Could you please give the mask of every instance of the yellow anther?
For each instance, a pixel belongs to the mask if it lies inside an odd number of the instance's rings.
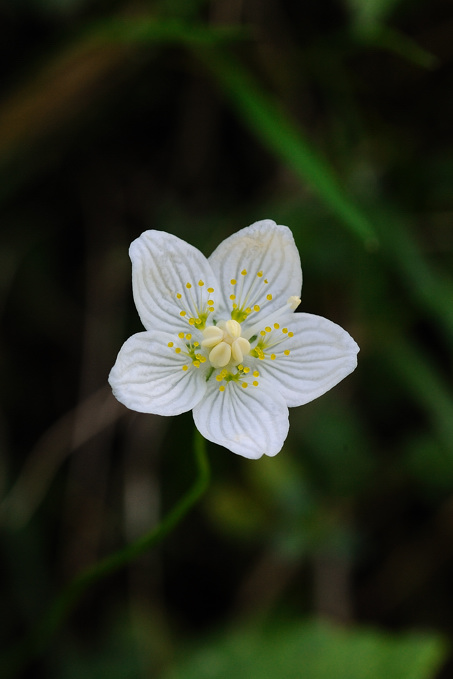
[[[200,346],[199,343],[200,342],[195,341],[193,344],[194,347],[196,347]]]
[[[263,272],[261,271],[260,270],[257,274],[258,277],[262,277],[263,276]]]
[[[231,346],[232,356],[235,361],[242,361],[244,356],[248,355],[250,351],[250,345],[249,341],[242,337],[237,337],[239,338],[235,339]]]
[[[180,352],[181,354],[181,348],[177,347],[175,349],[175,353],[179,354]]]
[[[268,284],[268,280],[266,279],[264,279],[264,283],[267,284]]]
[[[196,318],[198,319],[194,319],[194,322],[196,325],[200,325],[202,322],[200,318]]]
[[[248,374],[250,372],[250,368],[246,366],[246,367],[243,368],[243,372],[246,374]]]
[[[194,360],[193,363],[193,364],[197,369],[200,365],[200,361],[198,360]]]
[[[231,279],[230,281],[231,285],[236,285],[237,282],[236,279]]]
[[[169,342],[168,345],[169,348],[171,348],[175,345],[174,344],[173,342]]]
[[[223,380],[223,376],[221,373],[217,375],[215,379],[217,380],[215,381],[221,382]]]
[[[288,334],[288,330],[287,328],[283,328],[282,331],[282,332],[286,334],[287,332]]]
[[[241,271],[241,275],[245,276],[246,274],[247,276],[247,271],[248,270],[244,269]]]
[[[182,295],[179,293],[176,294],[177,299],[181,299]]]
[[[237,303],[233,303],[232,307],[234,308],[232,309],[237,309],[238,307]]]
[[[187,371],[188,369],[188,365],[183,365],[182,368],[183,371]]]
[[[262,330],[261,332],[260,330],[260,335],[263,336],[267,335],[266,334],[266,332]]]
[[[275,354],[271,354],[270,358],[272,359],[270,360],[275,360],[276,356]]]
[[[300,305],[301,301],[300,297],[296,296],[292,296],[288,298],[287,303],[292,311],[293,310],[294,310]]]
[[[274,325],[274,329],[278,330],[280,326],[278,325],[280,324],[276,323]]]
[[[210,287],[207,289],[208,293],[212,293],[214,292],[214,288]]]
[[[189,317],[189,323],[190,325],[194,325],[196,322],[196,318],[195,320],[192,316],[190,319]]]
[[[290,331],[289,333],[288,331],[288,337],[293,337],[294,335],[294,333]]]
[[[238,364],[237,367],[237,369],[241,371],[244,370],[244,366],[242,364]]]
[[[250,314],[252,310],[250,307],[248,307],[245,309],[245,313],[247,314]]]
[[[272,300],[272,294],[268,294],[266,297],[267,300],[270,301]]]
[[[284,355],[289,356],[290,354],[290,350],[285,350],[284,353]]]
[[[183,317],[187,316],[186,315],[186,313],[184,310],[180,312],[180,316]]]
[[[202,346],[209,348],[216,346],[223,338],[224,334],[222,329],[217,326],[209,326],[203,330],[203,334],[204,338],[202,342]]]
[[[178,336],[180,339],[184,339],[184,333],[182,332],[181,331],[178,335]]]
[[[186,339],[189,340],[193,337],[192,336],[189,332],[187,335],[186,333]]]
[[[186,288],[189,289],[193,286],[188,282],[186,284]]]
[[[258,384],[258,380],[257,382],[256,380],[252,382],[253,386],[258,386],[259,382]]]
[[[256,370],[254,371],[253,372],[253,376],[255,377],[259,377],[259,372],[260,371]]]
[[[233,294],[229,296],[230,300],[234,301],[236,299],[236,295]]]
[[[211,363],[214,367],[223,367],[228,364],[231,358],[231,346],[222,340],[220,343],[213,347],[209,355],[209,359]]]
[[[242,386],[243,388],[247,388],[248,384],[246,382],[242,382]]]
[[[225,391],[225,387],[226,386],[222,385],[220,386],[219,387],[219,391],[221,392]]]
[[[198,284],[200,287],[204,286],[204,283],[201,279],[198,283]]]
[[[259,305],[254,305],[253,309],[255,312],[259,312],[260,310],[260,309]]]
[[[271,332],[271,328],[270,326],[266,326],[265,329],[266,332],[269,333]]]
[[[213,306],[214,305],[214,301],[210,299],[210,300],[207,301],[207,303],[209,306]]]

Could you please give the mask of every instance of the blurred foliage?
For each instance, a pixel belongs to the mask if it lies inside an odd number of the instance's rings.
[[[358,370],[326,396],[291,412],[291,433],[278,457],[251,462],[208,445],[213,478],[208,493],[162,545],[91,587],[39,656],[30,659],[18,677],[157,677],[278,676],[448,679],[453,666],[447,650],[453,635],[451,572],[453,565],[453,191],[453,9],[441,0],[142,0],[22,0],[0,4],[0,306],[1,318],[0,502],[1,646],[6,650],[32,630],[57,594],[79,574],[153,530],[187,492],[194,476],[191,415],[169,420],[127,412],[112,396],[105,380],[124,339],[141,328],[130,293],[129,243],[147,228],[163,229],[186,239],[208,254],[228,234],[266,216],[291,227],[300,250],[304,275],[303,310],[328,317],[349,330],[361,347]],[[10,672],[4,655],[0,677]]]

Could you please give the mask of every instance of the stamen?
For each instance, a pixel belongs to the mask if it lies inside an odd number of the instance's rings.
[[[211,363],[214,367],[224,367],[230,362],[231,358],[231,346],[223,341],[213,347],[209,355],[209,359]]]

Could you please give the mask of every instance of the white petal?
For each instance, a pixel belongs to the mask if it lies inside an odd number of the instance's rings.
[[[301,406],[317,398],[332,388],[356,368],[359,347],[349,334],[338,325],[322,317],[304,313],[297,313],[288,323],[289,330],[295,335],[287,339],[273,349],[277,359],[259,361],[258,367],[264,381],[271,381],[284,397],[289,407]],[[290,356],[285,356],[283,351],[290,349]],[[278,333],[274,333],[272,338]]]
[[[173,336],[166,333],[157,333],[143,332],[134,335],[127,340],[120,350],[116,362],[109,375],[109,381],[116,398],[130,409],[140,412],[164,415],[176,415],[192,409],[204,395],[207,387],[203,369],[191,366],[185,372],[182,367],[191,361],[184,361],[186,357],[176,353],[167,346],[169,341],[175,340]]]
[[[299,254],[291,231],[285,226],[277,225],[273,220],[261,220],[237,232],[222,242],[209,258],[209,262],[221,285],[223,297],[223,304],[227,309],[231,309],[230,294],[239,293],[240,285],[244,285],[242,298],[251,289],[247,305],[252,307],[256,302],[262,311],[251,314],[250,321],[254,323],[274,310],[285,305],[289,297],[300,295],[302,284],[302,273]],[[231,283],[232,278],[237,280],[236,290]],[[240,276],[244,268],[247,272],[247,276]],[[257,273],[263,271],[262,277],[257,277]],[[272,295],[272,299],[267,301],[267,295]]]
[[[132,262],[132,274],[134,299],[141,321],[146,329],[173,332],[177,329],[181,330],[189,327],[187,321],[190,316],[197,317],[197,305],[199,309],[207,302],[209,287],[217,288],[217,283],[208,261],[199,250],[175,236],[161,231],[150,230],[145,232],[131,244],[129,252]],[[180,311],[186,311],[186,318],[180,316]],[[191,285],[190,289],[186,288],[187,282]],[[179,292],[181,299],[175,298]],[[205,285],[198,285],[201,280]]]
[[[281,395],[263,386],[243,388],[240,383],[231,381],[225,385],[225,391],[220,392],[218,382],[210,382],[205,397],[193,410],[194,421],[201,434],[209,440],[227,448],[233,452],[247,458],[258,459],[263,455],[274,456],[280,451],[288,433],[288,409]]]

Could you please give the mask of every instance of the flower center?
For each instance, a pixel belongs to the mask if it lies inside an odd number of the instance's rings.
[[[276,348],[295,334],[285,327],[281,328],[277,321],[288,317],[288,311],[294,311],[300,303],[300,298],[292,295],[280,308],[274,309],[253,323],[249,317],[253,314],[266,310],[267,303],[273,300],[272,294],[267,291],[268,281],[261,270],[251,276],[244,268],[240,273],[240,278],[230,280],[233,291],[229,296],[232,308],[225,313],[231,318],[217,322],[214,317],[208,326],[211,314],[215,315],[214,288],[206,287],[202,279],[194,287],[190,282],[186,282],[184,295],[178,291],[175,295],[181,319],[195,331],[195,339],[190,332],[179,332],[177,341],[168,343],[168,347],[184,360],[181,370],[202,369],[207,382],[216,371],[215,379],[219,384],[219,389],[222,393],[230,382],[239,382],[244,389],[249,385],[258,386],[260,373],[255,367],[257,363],[268,359],[272,361],[290,356],[290,349]],[[253,367],[243,366],[243,361],[246,356]],[[247,320],[244,335],[241,324]],[[194,288],[199,290],[199,294],[193,294]]]
[[[214,368],[223,368],[231,362],[241,363],[244,357],[250,353],[250,342],[242,336],[241,324],[237,321],[232,319],[225,322],[221,322],[217,325],[208,326],[203,331],[203,339],[201,343],[203,347],[210,349],[209,354],[209,361]]]

